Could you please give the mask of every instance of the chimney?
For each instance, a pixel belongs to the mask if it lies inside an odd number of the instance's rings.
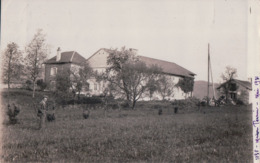
[[[61,51],[60,47],[58,47],[57,52],[56,61],[60,61],[61,57]]]

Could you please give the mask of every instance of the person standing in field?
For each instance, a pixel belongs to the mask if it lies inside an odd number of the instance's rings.
[[[43,99],[40,103],[40,107],[38,109],[37,115],[40,119],[39,125],[39,129],[44,128],[45,126],[46,112],[47,107],[46,104],[48,97],[46,96],[45,95]]]

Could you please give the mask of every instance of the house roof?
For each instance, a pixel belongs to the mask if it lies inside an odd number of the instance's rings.
[[[58,56],[55,56],[45,62],[45,64],[52,64],[67,63],[74,63],[79,64],[86,61],[86,59],[78,53],[75,51],[68,51],[66,52],[62,52],[61,55],[61,59],[58,61],[56,61],[56,57]]]
[[[252,86],[250,82],[249,81],[245,81],[236,79],[233,79],[230,81],[238,84],[246,88],[247,89],[252,90]],[[228,82],[225,82],[221,84],[217,89],[219,89],[226,83]]]
[[[194,78],[194,74],[195,76],[196,74],[180,66],[175,63],[161,60],[148,57],[138,55],[139,59],[144,62],[147,66],[157,65],[157,66],[162,68],[163,73],[173,75],[185,77],[190,77]],[[101,50],[103,50],[110,54],[114,52],[114,50],[103,48],[101,48],[91,56],[87,59],[89,59],[99,52]]]
[[[140,60],[147,64],[148,66],[157,65],[157,66],[162,68],[163,73],[170,74],[170,75],[174,75],[186,77],[190,77],[194,78],[194,74],[195,76],[196,74],[180,66],[175,63],[161,60],[157,59],[155,59],[143,56],[139,56]]]

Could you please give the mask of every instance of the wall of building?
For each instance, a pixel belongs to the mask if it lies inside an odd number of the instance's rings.
[[[251,102],[251,92],[253,92],[249,90],[244,87],[240,86],[239,87],[237,91],[237,99],[238,99],[244,102],[244,104],[250,104]]]
[[[68,63],[64,64],[46,64],[45,67],[45,81],[48,85],[48,88],[52,90],[54,90],[56,86],[56,79],[55,81],[56,76],[58,73],[62,73],[62,72],[70,69],[71,67],[71,63]],[[51,69],[53,68],[57,68],[57,74],[55,75],[56,74],[52,75],[51,74]]]
[[[107,57],[109,56],[109,52],[108,54],[105,50],[102,49],[100,50],[92,57],[88,59],[88,62],[91,68],[92,67],[98,69],[106,68],[107,66]]]
[[[89,64],[93,69],[95,71],[100,72],[104,72],[107,67],[108,67],[107,62],[107,57],[110,55],[104,50],[102,49],[99,51],[93,56],[88,60]],[[99,83],[93,78],[89,80],[88,79],[89,87],[89,92],[92,94],[97,95],[103,93],[107,85],[107,83]],[[173,91],[174,93],[168,98],[166,98],[171,100],[176,99],[185,99],[185,96],[188,97],[190,96],[190,93],[186,95],[180,88],[174,87]],[[167,75],[172,81],[176,85],[181,77]],[[152,98],[152,99],[156,100],[160,100],[162,99],[161,95],[157,92],[155,92]],[[150,100],[149,95],[145,94],[142,100]]]

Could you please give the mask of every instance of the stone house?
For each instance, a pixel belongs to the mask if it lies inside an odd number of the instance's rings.
[[[241,80],[233,79],[229,82],[225,82],[220,85],[220,86],[216,88],[221,92],[222,92],[224,91],[224,87],[228,84],[230,84],[229,89],[230,87],[230,89],[228,93],[228,98],[230,98],[234,100],[235,102],[238,99],[242,101],[244,102],[242,103],[248,104],[252,103],[251,99],[252,95],[252,86],[251,82],[247,81],[245,81]]]
[[[63,72],[67,70],[71,70],[73,68],[78,69],[80,66],[80,64],[86,62],[86,59],[78,53],[76,51],[72,51],[62,52],[61,54],[61,50],[59,47],[57,50],[57,55],[48,60],[44,63],[45,65],[45,77],[44,81],[49,84],[49,85],[51,89],[55,89],[55,78],[57,74]]]

